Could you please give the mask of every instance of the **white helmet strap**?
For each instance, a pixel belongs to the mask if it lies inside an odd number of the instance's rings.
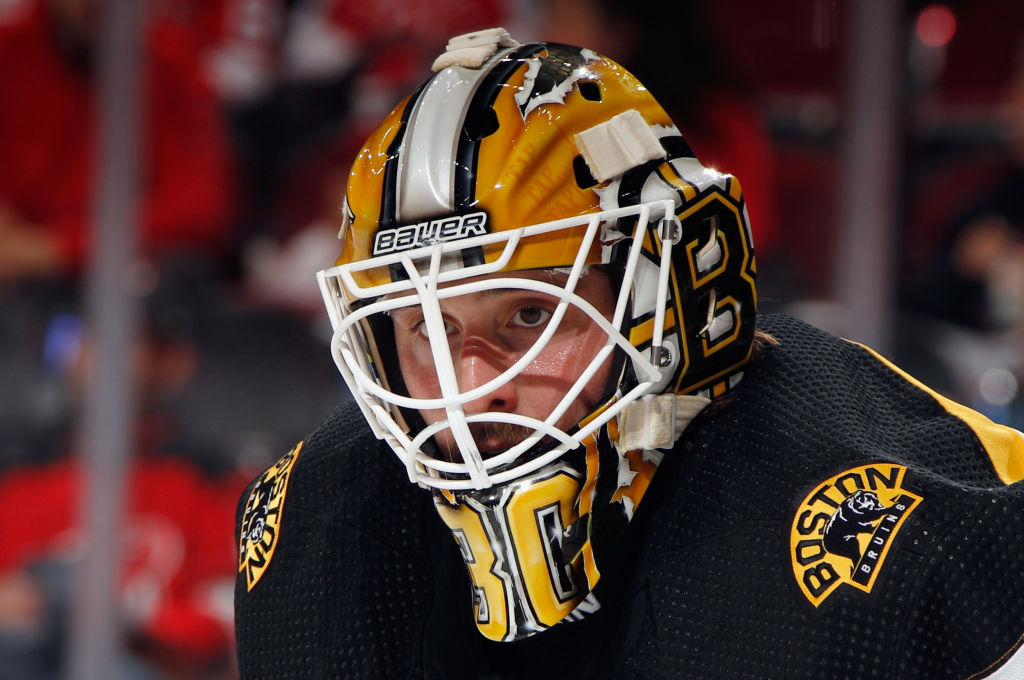
[[[575,135],[576,145],[592,174],[598,182],[604,182],[620,175],[628,170],[654,159],[665,158],[666,153],[657,136],[637,109],[630,109]]]
[[[635,450],[667,449],[674,445],[689,424],[712,400],[705,397],[694,395],[661,394],[659,395],[648,395],[628,405],[619,415],[618,426],[619,436],[615,446],[621,454]]]
[[[456,36],[450,39],[445,52],[437,57],[432,65],[432,70],[436,72],[452,66],[462,66],[468,68],[478,68],[501,48],[515,47],[520,44],[503,28],[491,28]]]

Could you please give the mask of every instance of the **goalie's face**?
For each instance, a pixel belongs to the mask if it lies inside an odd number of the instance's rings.
[[[475,292],[437,300],[457,388],[462,395],[484,387],[483,393],[462,405],[476,449],[485,457],[511,448],[536,431],[515,421],[515,415],[538,421],[548,420],[554,412],[562,411],[553,424],[560,430],[569,430],[594,409],[607,390],[611,361],[594,362],[600,351],[608,342],[608,335],[588,312],[575,305],[565,305],[564,316],[558,316],[559,298],[540,291],[506,286],[510,279],[564,287],[567,274],[546,270],[499,275],[507,284]],[[422,305],[395,310],[391,314],[400,369],[410,396],[416,399],[437,399],[442,396],[437,341],[432,344],[429,319]],[[577,282],[575,292],[606,319],[611,319],[615,302],[608,276],[594,267]],[[452,429],[444,426],[434,434],[434,441],[451,461],[461,461],[460,448]],[[451,416],[445,409],[420,410],[427,425],[444,424]],[[505,373],[528,353],[535,353],[521,371]],[[542,338],[550,323],[555,327],[545,343]],[[575,387],[579,396],[561,404]]]

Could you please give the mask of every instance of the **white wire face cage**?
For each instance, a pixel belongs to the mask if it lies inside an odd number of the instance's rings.
[[[678,368],[680,353],[673,337],[665,337],[664,329],[672,266],[672,247],[679,243],[681,231],[672,200],[661,200],[504,231],[426,245],[329,268],[318,273],[318,279],[333,328],[332,353],[339,370],[377,437],[386,440],[406,467],[410,480],[426,487],[451,490],[482,489],[509,482],[544,467],[583,442],[641,396],[663,392]],[[467,391],[460,389],[455,359],[449,346],[442,306],[447,299],[498,289],[533,291],[558,302],[536,340],[496,377]],[[516,379],[536,360],[560,328],[570,305],[587,316],[604,337],[604,343],[544,418],[503,411],[467,412],[465,406]],[[394,347],[381,353],[370,321],[404,308],[418,308],[434,365],[440,397],[416,398],[390,388],[382,362],[394,361]],[[586,226],[582,244],[571,266],[557,270],[565,275],[564,283],[511,276],[507,266],[519,246],[531,237]],[[614,291],[614,310],[610,319],[577,292],[577,285],[586,272],[592,246],[598,245],[605,265],[612,252],[612,243],[628,242],[620,290]],[[635,376],[626,387],[622,382],[607,401],[589,406],[588,415],[568,428],[558,423],[595,377],[619,350]],[[505,451],[483,454],[471,427],[475,423],[505,423],[526,428],[531,434]],[[650,348],[640,352],[626,336],[639,318],[654,319]],[[443,412],[444,417],[414,431],[401,410]],[[383,284],[364,286],[356,282],[358,273],[379,268],[400,273]],[[430,440],[447,429],[459,455],[442,457]],[[500,252],[494,261],[466,265],[461,253],[481,248]],[[641,254],[648,229],[660,246],[660,263]],[[633,234],[623,234],[615,225],[634,222]],[[622,245],[618,246],[616,261],[621,262]]]

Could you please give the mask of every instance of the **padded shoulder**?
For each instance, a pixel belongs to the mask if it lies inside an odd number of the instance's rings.
[[[983,488],[1002,486],[1024,474],[1024,441],[1015,430],[991,423],[985,417],[934,392],[870,349],[836,337],[796,319],[782,315],[770,315],[759,319],[759,328],[776,338],[779,345],[767,347],[748,377],[754,387],[744,390],[742,401],[750,402],[748,414],[760,418],[770,410],[772,423],[783,417],[795,431],[821,441],[821,450],[843,449],[917,466],[956,483]]]
[[[388,447],[375,439],[356,407],[349,403],[333,411],[314,432],[256,479],[242,497],[236,536],[239,548],[239,569],[235,589],[235,618],[240,672],[245,678],[313,677],[338,678],[413,677],[422,663],[420,646],[408,642],[419,638],[432,593],[430,560],[420,530],[426,512],[433,512],[428,494],[412,485]]]

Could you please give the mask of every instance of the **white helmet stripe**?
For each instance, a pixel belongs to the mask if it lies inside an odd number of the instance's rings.
[[[455,162],[457,146],[474,91],[496,62],[492,62],[490,68],[479,70],[470,70],[459,67],[450,67],[438,73],[428,84],[416,102],[401,147],[396,191],[397,195],[396,218],[401,224],[454,211]]]

